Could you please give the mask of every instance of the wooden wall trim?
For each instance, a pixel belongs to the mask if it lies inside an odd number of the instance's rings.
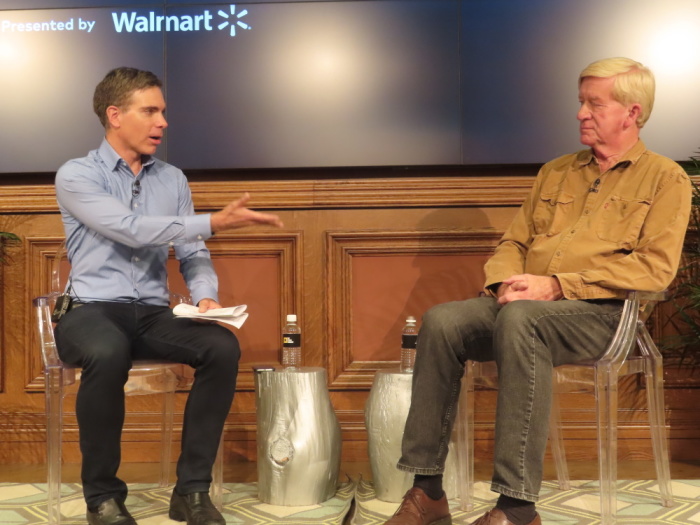
[[[23,241],[29,263],[25,269],[26,295],[23,303],[26,308],[26,315],[22,316],[23,332],[29,334],[30,348],[35,351],[24,353],[26,360],[24,366],[26,392],[44,392],[44,378],[42,361],[39,350],[40,346],[35,326],[35,313],[32,306],[32,299],[45,294],[51,291],[51,282],[52,262],[63,240],[62,236],[52,236],[50,237],[26,237]]]
[[[326,232],[326,248],[327,282],[326,289],[327,305],[326,332],[328,339],[328,366],[330,387],[336,389],[367,389],[371,387],[376,371],[396,367],[396,362],[370,361],[358,361],[353,358],[351,350],[352,346],[350,323],[352,319],[351,303],[352,285],[352,257],[363,256],[387,256],[399,254],[490,254],[504,232],[493,230],[451,231],[330,231]]]
[[[197,210],[213,210],[222,208],[234,197],[248,191],[252,197],[250,205],[254,208],[272,209],[421,207],[480,206],[488,205],[517,206],[523,201],[534,181],[533,177],[524,176],[520,177],[444,177],[311,180],[261,180],[190,182],[194,203]],[[0,213],[57,213],[58,209],[53,185],[9,185],[0,187]]]
[[[276,262],[266,267],[265,278],[279,279],[279,296],[275,293],[269,308],[279,308],[279,320],[265,310],[255,310],[270,318],[265,333],[279,335],[282,314],[294,311],[304,319],[305,365],[327,367],[331,399],[343,432],[343,460],[364,462],[367,458],[363,410],[376,370],[397,367],[398,361],[383,361],[390,353],[378,353],[375,360],[362,353],[357,324],[363,313],[356,310],[364,303],[351,295],[369,281],[360,273],[380,266],[382,259],[466,259],[468,265],[491,252],[533,182],[536,169],[377,169],[369,170],[297,170],[291,177],[276,179],[274,174],[222,172],[217,180],[207,173],[190,176],[196,211],[216,210],[244,191],[251,192],[253,209],[275,209],[290,230],[253,229],[215,235],[208,243],[216,262],[234,268],[240,259],[259,258]],[[41,362],[36,345],[30,299],[49,289],[50,259],[64,236],[52,184],[47,176],[0,179],[0,230],[16,232],[23,240],[7,246],[12,262],[2,268],[3,307],[0,388],[0,463],[30,463],[40,461],[45,449],[45,421]],[[698,460],[700,382],[668,381],[674,371],[665,368],[667,420],[673,458]],[[236,397],[225,429],[227,460],[255,459],[255,397],[249,361],[240,371]],[[595,411],[591,396],[571,394],[564,404],[565,437],[572,458],[591,461],[595,456]],[[644,384],[634,382],[621,395],[620,434],[620,457],[637,458],[650,456],[643,406]],[[133,411],[147,422],[127,423],[125,440],[138,445],[125,461],[157,461],[159,430],[147,420],[157,412],[159,399],[141,395]],[[484,458],[492,448],[495,393],[479,391],[477,397],[476,448]],[[66,461],[79,459],[75,424],[69,421],[65,441]],[[181,418],[187,393],[177,394],[176,418]],[[75,419],[70,398],[66,404],[68,417]],[[395,345],[389,335],[386,345]]]
[[[214,258],[227,256],[250,257],[270,256],[278,258],[280,262],[280,274],[278,278],[281,284],[279,300],[280,311],[303,312],[303,303],[301,294],[303,275],[303,231],[254,231],[234,234],[222,233],[208,241],[208,247]],[[29,263],[26,267],[26,296],[23,302],[27,310],[26,315],[21,317],[25,325],[22,330],[29,335],[31,348],[39,348],[34,322],[33,298],[48,293],[51,289],[51,263],[64,237],[27,237],[23,240]],[[44,382],[41,359],[38,352],[26,354],[25,373],[27,392],[43,392]],[[239,373],[237,384],[237,390],[254,390],[253,371],[248,367],[242,367]]]
[[[280,267],[278,279],[280,284],[279,308],[280,312],[297,312],[303,316],[303,282],[304,254],[303,249],[304,231],[288,231],[280,232],[273,230],[236,233],[226,233],[218,234],[206,242],[214,260],[229,254],[244,257],[255,257],[269,255],[276,257],[279,261]],[[237,382],[237,391],[245,390],[253,391],[255,387],[255,381],[252,367],[240,367]],[[257,315],[266,315],[263,311]]]
[[[204,181],[192,180],[190,184],[196,209],[204,211],[218,209],[229,203],[232,198],[247,191],[252,197],[251,204],[252,208],[273,209],[373,208],[396,207],[512,206],[519,206],[528,194],[535,180],[536,171],[531,168],[524,175],[464,176],[431,176],[405,177],[347,178],[293,180],[258,180],[254,179],[215,181]],[[54,213],[58,211],[53,184],[0,185],[0,214],[25,213]],[[696,184],[700,183],[700,176],[690,177]],[[438,174],[442,171],[438,168],[434,168]]]

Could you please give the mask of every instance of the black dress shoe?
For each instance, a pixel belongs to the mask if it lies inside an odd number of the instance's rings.
[[[169,514],[170,519],[177,521],[186,521],[188,525],[225,525],[226,523],[223,517],[213,504],[207,492],[193,493],[185,495],[180,495],[174,490],[171,498]]]
[[[117,500],[113,498],[99,504],[97,508],[93,511],[88,508],[87,515],[87,520],[89,525],[137,525],[137,523],[127,510],[123,502]]]

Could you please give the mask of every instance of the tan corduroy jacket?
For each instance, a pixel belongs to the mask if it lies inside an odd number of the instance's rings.
[[[485,267],[486,278],[485,290],[491,294],[494,286],[510,276],[524,273],[557,277],[566,299],[626,298],[626,290],[660,291],[669,286],[677,271],[689,218],[692,192],[688,176],[678,164],[667,158],[649,151],[641,140],[613,167],[602,174],[590,149],[553,160],[541,168],[530,195],[525,201]]]

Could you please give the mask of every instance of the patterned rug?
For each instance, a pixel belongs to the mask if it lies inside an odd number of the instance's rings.
[[[618,488],[617,524],[639,525],[654,524],[683,525],[700,524],[700,480],[673,480],[674,507],[666,508],[661,506],[658,497],[658,488],[655,481],[619,481]],[[572,491],[560,491],[556,482],[544,482],[540,494],[541,498],[537,505],[543,524],[562,525],[600,525],[598,481],[572,481]],[[376,499],[371,482],[360,480],[356,493],[356,508],[351,521],[351,525],[380,525],[395,512],[399,504],[382,502]],[[475,486],[474,511],[467,513],[459,510],[458,501],[450,501],[453,524],[469,524],[494,506],[497,495],[489,490],[489,483],[479,481]]]
[[[257,485],[253,483],[226,484],[224,491],[224,515],[228,524],[243,525],[301,524],[364,525],[380,525],[393,513],[399,504],[382,502],[375,498],[372,483],[361,479],[359,483],[349,482],[342,484],[334,498],[320,505],[304,507],[286,507],[267,505],[257,499]],[[622,481],[618,483],[618,500],[617,523],[631,525],[661,524],[672,525],[700,525],[700,480],[673,480],[673,490],[675,505],[670,508],[661,507],[658,498],[658,489],[655,481]],[[572,481],[572,491],[560,491],[554,482],[544,482],[538,507],[544,524],[561,525],[599,525],[599,500],[596,481]],[[45,484],[0,483],[0,525],[38,525],[47,523]],[[130,492],[127,504],[140,525],[183,525],[167,518],[167,509],[172,488],[159,488],[152,484],[134,484],[129,486]],[[467,525],[493,506],[496,496],[485,482],[475,484],[475,510],[468,513],[459,510],[457,501],[450,501],[454,524]],[[85,506],[79,484],[64,484],[62,505],[63,525],[85,525]]]
[[[346,482],[341,485],[335,497],[319,505],[296,507],[273,506],[260,502],[257,496],[257,483],[225,484],[223,514],[228,524],[244,525],[293,524],[318,524],[341,525],[351,507],[356,486],[354,482]],[[32,484],[0,483],[0,525],[38,525],[47,523],[46,498],[46,484]],[[127,506],[139,525],[183,525],[168,518],[168,508],[172,487],[160,488],[152,484],[130,484]],[[62,484],[62,525],[85,525],[85,505],[79,484]]]

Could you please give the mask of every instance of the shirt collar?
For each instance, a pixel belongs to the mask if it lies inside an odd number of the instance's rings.
[[[639,159],[646,151],[646,147],[643,141],[639,139],[632,148],[625,153],[618,161],[612,169],[614,169],[622,165],[627,166],[627,165],[636,163]],[[591,148],[579,151],[577,155],[577,161],[581,167],[588,165],[596,159]]]
[[[108,141],[104,138],[98,149],[98,154],[105,163],[110,171],[115,171],[119,165],[120,161],[126,165],[125,161],[121,158]],[[142,158],[142,167],[146,168],[150,166],[155,162],[155,158],[149,155],[144,155]]]

